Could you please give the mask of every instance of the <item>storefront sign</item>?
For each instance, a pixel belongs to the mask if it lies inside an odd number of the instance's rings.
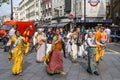
[[[100,0],[89,0],[88,2],[91,6],[95,7],[96,6],[100,3]]]

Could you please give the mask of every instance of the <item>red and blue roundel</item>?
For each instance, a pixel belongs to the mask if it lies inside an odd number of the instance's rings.
[[[89,0],[88,2],[91,6],[95,7],[96,6],[100,3],[100,0]]]

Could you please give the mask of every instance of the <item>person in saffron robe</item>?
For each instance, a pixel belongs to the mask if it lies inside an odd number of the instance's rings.
[[[95,27],[95,31],[96,31],[94,35],[95,40],[100,43],[101,39],[101,34],[98,27]],[[96,61],[98,64],[100,59],[101,55],[100,57],[101,53],[101,46],[99,46],[101,45],[97,46],[96,51]]]
[[[8,57],[9,60],[13,60],[12,73],[12,74],[17,75],[21,75],[22,71],[23,59],[25,51],[24,50],[25,46],[23,45],[26,44],[24,37],[20,36],[20,32],[19,31],[15,31],[16,37],[11,37],[12,45],[11,43],[12,46],[9,54]]]
[[[50,52],[51,58],[50,56],[50,61],[47,66],[47,70],[48,74],[55,74],[60,73],[58,74],[66,75],[65,71],[64,73],[63,65],[62,52],[61,54],[62,46],[62,38],[61,38],[59,29],[56,29],[56,33],[53,38],[52,45],[51,54]]]
[[[29,51],[30,43],[31,34],[30,31],[32,27],[27,27],[23,34],[23,36],[25,39],[27,43],[26,45],[25,43],[26,48],[25,49],[25,53],[26,55]]]
[[[107,33],[105,32],[105,28],[103,27],[101,27],[101,42],[100,40],[101,44],[105,44],[107,41]],[[103,58],[104,54],[104,47],[101,47],[101,60]]]

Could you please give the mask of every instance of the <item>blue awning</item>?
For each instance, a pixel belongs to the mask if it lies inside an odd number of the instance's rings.
[[[85,22],[91,23],[96,22],[97,23],[101,22],[106,23],[112,23],[112,20],[79,20],[78,22],[84,23]]]

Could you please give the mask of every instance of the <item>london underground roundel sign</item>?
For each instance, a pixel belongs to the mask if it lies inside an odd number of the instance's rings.
[[[89,0],[88,2],[91,6],[95,7],[96,6],[100,3],[100,0]]]
[[[74,19],[74,15],[73,14],[69,14],[69,18],[70,20]]]

